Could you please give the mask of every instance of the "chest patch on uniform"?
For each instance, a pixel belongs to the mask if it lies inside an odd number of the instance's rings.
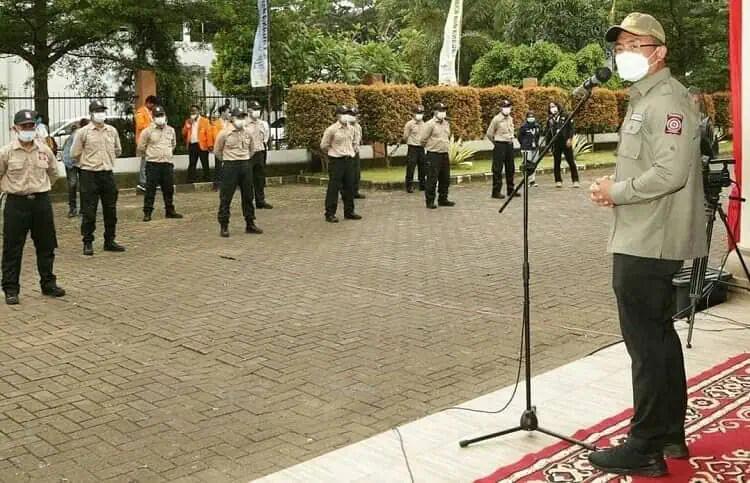
[[[665,128],[665,133],[672,135],[681,135],[683,127],[683,118],[682,114],[674,113],[669,113],[667,117]]]

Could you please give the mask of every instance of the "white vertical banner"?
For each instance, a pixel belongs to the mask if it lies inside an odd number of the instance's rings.
[[[251,87],[265,87],[270,85],[270,66],[269,35],[268,0],[257,0],[258,12],[258,24],[253,45],[252,63],[251,70]]]
[[[444,35],[442,47],[440,52],[439,65],[438,81],[440,85],[457,85],[456,64],[457,55],[460,47],[462,24],[462,20],[463,0],[451,0],[450,8],[448,14],[444,30]]]

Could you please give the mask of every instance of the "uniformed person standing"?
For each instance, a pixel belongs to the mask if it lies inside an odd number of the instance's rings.
[[[218,136],[224,128],[231,125],[231,111],[228,105],[224,104],[218,108],[218,118],[213,120],[213,124],[211,125],[212,131],[212,137],[214,140],[214,144]],[[220,157],[216,155],[215,149],[214,151],[215,169],[213,186],[215,191],[219,189],[221,176],[222,162]]]
[[[492,172],[493,176],[492,198],[505,198],[502,194],[502,179],[503,169],[505,172],[506,182],[508,195],[512,194],[514,187],[514,175],[515,171],[514,158],[514,123],[511,115],[512,103],[506,99],[501,106],[501,112],[494,117],[491,122],[486,133],[487,139],[494,143]]]
[[[438,207],[435,205],[436,187],[438,192],[438,205],[450,207],[456,204],[448,199],[450,176],[449,150],[450,140],[450,126],[447,117],[447,107],[441,101],[433,105],[433,118],[426,122],[421,130],[419,142],[426,149],[425,163],[427,174],[425,197],[427,209],[434,209]]]
[[[634,414],[627,440],[623,445],[591,453],[589,458],[592,465],[603,472],[659,477],[668,473],[664,457],[687,458],[690,453],[686,445],[684,425],[687,405],[686,377],[680,340],[673,324],[673,277],[681,268],[684,260],[707,256],[706,224],[700,153],[699,114],[685,87],[673,77],[665,62],[667,51],[663,27],[650,15],[633,13],[607,32],[606,39],[613,43],[618,73],[624,80],[635,83],[629,88],[630,101],[621,130],[614,177],[600,178],[591,188],[592,202],[614,208],[614,222],[608,249],[613,255],[613,285],[618,306],[621,330],[632,364]]]
[[[267,159],[267,142],[270,136],[270,129],[268,125],[261,117],[262,111],[261,105],[256,101],[251,101],[249,104],[250,113],[248,126],[253,142],[254,153],[251,162],[254,193],[255,209],[272,209],[273,205],[265,201],[265,184],[266,180],[265,171],[265,167]]]
[[[415,167],[417,168],[418,185],[420,190],[425,191],[425,180],[426,176],[425,169],[425,153],[424,148],[420,143],[419,136],[424,123],[423,119],[424,115],[424,107],[421,105],[415,105],[413,109],[413,119],[411,119],[405,124],[403,138],[408,147],[407,156],[407,164],[405,182],[406,192],[413,193],[413,186]]]
[[[122,151],[119,135],[113,126],[105,124],[107,107],[100,101],[95,99],[90,105],[91,123],[77,131],[71,152],[79,170],[79,181],[81,196],[81,203],[83,250],[84,255],[92,256],[97,207],[101,198],[104,223],[104,251],[122,252],[126,249],[115,241],[117,217],[116,210],[118,192],[113,171],[115,161]]]
[[[251,131],[247,129],[247,114],[244,110],[237,108],[232,111],[232,124],[224,129],[217,138],[214,149],[217,156],[223,161],[220,194],[220,201],[218,219],[221,229],[220,233],[222,237],[229,237],[230,210],[233,197],[238,186],[240,188],[242,212],[246,222],[246,233],[261,234],[262,230],[255,225],[255,211],[253,205],[253,193],[252,172],[250,161],[254,153],[254,147],[251,135]]]
[[[52,205],[48,194],[57,177],[56,157],[46,144],[35,140],[35,112],[30,110],[21,110],[14,115],[14,127],[15,135],[10,144],[0,148],[0,191],[7,194],[4,212],[2,266],[2,288],[5,294],[5,300],[8,305],[15,305],[19,303],[20,287],[19,283],[23,250],[29,231],[36,250],[37,266],[40,278],[41,291],[45,296],[62,297],[66,292],[58,286],[53,271],[54,253],[57,243]]]
[[[355,213],[354,197],[355,191],[355,154],[354,147],[355,132],[352,123],[353,116],[351,107],[343,105],[336,108],[337,121],[326,129],[322,137],[320,146],[322,151],[327,154],[329,178],[325,202],[325,218],[328,223],[339,223],[336,215],[339,191],[341,192],[344,205],[344,218],[352,220],[361,220],[361,216]]]
[[[361,172],[360,148],[363,137],[363,133],[361,125],[359,121],[359,111],[356,106],[352,106],[352,111],[351,113],[352,119],[351,123],[354,130],[354,138],[353,145],[355,154],[354,159],[354,199],[365,199],[366,196],[360,192]]]
[[[172,162],[173,151],[176,146],[176,134],[174,128],[168,125],[165,110],[160,106],[154,106],[153,111],[153,123],[142,132],[137,145],[137,155],[146,160],[146,192],[144,198],[144,222],[151,222],[157,186],[161,186],[164,202],[166,218],[181,219],[182,215],[176,212],[173,200],[174,196],[174,166]]]
[[[519,129],[519,134],[518,138],[521,150],[523,163],[521,164],[522,169],[526,169],[526,165],[532,162],[534,155],[538,148],[541,136],[541,128],[536,119],[535,110],[528,110],[526,116],[526,120]],[[528,178],[529,186],[537,186],[535,178],[537,174],[533,173]]]

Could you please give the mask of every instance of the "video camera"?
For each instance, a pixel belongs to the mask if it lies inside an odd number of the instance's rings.
[[[732,185],[732,181],[729,170],[729,165],[737,163],[733,158],[717,158],[713,159],[707,156],[703,156],[703,176],[704,190],[707,194],[717,192]]]

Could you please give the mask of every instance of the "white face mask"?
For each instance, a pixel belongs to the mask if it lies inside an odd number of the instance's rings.
[[[246,125],[246,119],[235,119],[233,122],[235,126],[239,129],[241,129],[245,127]]]
[[[558,111],[557,107],[552,107],[550,108],[550,112],[552,115],[556,115],[558,112]]]
[[[254,119],[259,119],[261,116],[261,111],[257,110],[253,110],[252,112],[251,110],[251,114]]]
[[[530,125],[531,124],[535,123],[536,119],[533,117],[529,117],[528,119],[527,117],[527,121]]]
[[[647,75],[650,68],[649,60],[651,56],[647,58],[641,54],[633,52],[624,52],[617,55],[615,59],[618,73],[625,81],[636,82],[642,79]]]
[[[502,114],[504,114],[506,116],[510,115],[511,109],[509,108],[502,108]]]
[[[17,134],[19,141],[25,143],[29,143],[33,141],[35,136],[35,132],[34,130],[30,131],[26,130],[19,130],[18,129]]]
[[[154,121],[157,126],[162,126],[166,124],[166,117],[162,116],[158,117],[156,117],[155,116]]]
[[[103,124],[106,119],[106,113],[104,112],[95,112],[97,113],[93,113],[92,118],[93,121],[98,124]]]
[[[415,114],[415,120],[420,121],[424,120],[423,119],[423,114]]]
[[[340,116],[340,122],[343,124],[347,124],[352,123],[354,118],[351,116],[347,114],[344,114]]]
[[[446,118],[447,114],[446,112],[442,112],[442,111],[436,113],[436,118],[439,120],[443,120]]]

